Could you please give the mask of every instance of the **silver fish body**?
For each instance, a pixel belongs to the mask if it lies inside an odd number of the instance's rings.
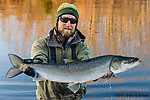
[[[48,80],[59,82],[63,82],[68,83],[72,82],[75,83],[83,83],[89,81],[94,80],[103,76],[105,73],[110,72],[109,68],[111,59],[112,59],[112,55],[111,57],[104,57],[100,58],[102,60],[96,60],[99,59],[99,58],[91,59],[83,61],[73,63],[63,64],[32,64],[26,65],[34,69],[35,73],[36,72],[42,77]]]
[[[74,84],[87,82],[90,81],[95,80],[101,77],[106,73],[111,73],[115,74],[123,72],[140,64],[141,60],[140,62],[139,58],[133,57],[127,57],[115,55],[108,55],[100,56],[82,61],[72,62],[74,63],[60,64],[45,63],[37,64],[31,64],[23,63],[23,59],[13,54],[9,54],[9,57],[14,67],[13,67],[7,72],[6,76],[7,78],[11,78],[23,72],[26,68],[30,67],[34,69],[35,73],[39,74],[37,75],[39,76],[34,78],[37,80],[44,79],[57,82],[72,83]],[[75,92],[77,91],[76,89]]]

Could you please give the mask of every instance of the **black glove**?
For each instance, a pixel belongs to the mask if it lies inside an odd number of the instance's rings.
[[[35,75],[35,73],[33,69],[34,68],[28,67],[24,72],[26,75],[34,77]]]
[[[44,62],[42,60],[38,58],[33,58],[35,59],[25,59],[24,58],[23,63],[30,64],[38,64]],[[28,67],[24,72],[26,75],[34,77],[35,75],[35,73],[33,69],[34,68]]]

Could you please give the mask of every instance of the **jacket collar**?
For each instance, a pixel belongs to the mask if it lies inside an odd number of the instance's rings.
[[[55,29],[54,27],[50,32],[49,35],[48,46],[53,47],[59,47],[64,48],[63,45],[57,37],[56,35],[58,34]],[[75,44],[76,44],[82,41],[83,43],[85,39],[85,36],[77,29],[76,28],[75,34],[73,36],[69,37],[69,38],[66,43],[65,45],[65,49],[68,45]]]

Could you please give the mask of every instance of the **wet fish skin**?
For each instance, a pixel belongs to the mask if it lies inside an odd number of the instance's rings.
[[[140,58],[132,57],[128,57],[116,55],[108,55],[100,56],[82,61],[72,62],[74,63],[60,64],[45,63],[37,64],[28,64],[23,62],[23,59],[18,56],[14,54],[9,54],[9,56],[10,60],[14,67],[10,68],[6,75],[7,78],[11,78],[16,76],[24,72],[26,68],[31,67],[36,72],[34,73],[38,73],[38,77],[33,78],[36,80],[39,80],[44,79],[57,82],[71,83],[72,85],[75,84],[80,85],[77,83],[82,83],[90,81],[95,80],[101,77],[106,73],[114,73],[111,75],[123,72],[140,64],[141,62],[142,61],[138,59]],[[76,88],[75,92],[76,92],[78,88]]]
[[[63,82],[70,83],[68,82],[81,83],[93,80],[97,78],[102,77],[105,73],[109,72],[113,72],[115,74],[122,72],[137,65],[141,62],[138,58],[130,57],[126,57],[115,55],[109,55],[101,56],[86,60],[72,63],[64,64],[53,64],[49,63],[35,64],[29,64],[23,63],[23,59],[18,56],[13,54],[9,54],[9,59],[10,57],[11,62],[14,66],[14,67],[10,69],[6,75],[6,77],[11,78],[21,73],[28,67],[29,67],[33,68],[35,72],[37,72],[40,76],[44,78],[52,81]],[[89,77],[93,77],[94,78],[89,78]],[[60,77],[62,78],[59,78]]]

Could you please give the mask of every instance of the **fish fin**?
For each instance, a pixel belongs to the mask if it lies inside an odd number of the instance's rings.
[[[92,81],[94,81],[95,82],[99,80],[99,78],[98,78]]]
[[[69,89],[74,93],[75,93],[79,90],[80,86],[80,83],[75,83],[77,84],[73,83],[69,83],[68,86]]]
[[[33,80],[34,81],[43,81],[47,79],[41,77],[39,78],[34,77]]]
[[[23,62],[23,59],[18,56],[14,54],[8,54],[9,58],[11,62],[14,67],[18,67],[18,69]]]
[[[74,60],[68,59],[64,59],[65,64],[68,63],[72,63],[76,61]]]
[[[11,62],[14,67],[10,68],[6,75],[7,78],[11,78],[16,76],[22,73],[23,71],[19,69],[19,68],[23,62],[23,59],[22,59],[18,56],[14,54],[10,54],[8,55]]]
[[[13,68],[10,68],[6,75],[7,78],[11,78],[16,76],[24,72],[15,67],[11,67]]]

